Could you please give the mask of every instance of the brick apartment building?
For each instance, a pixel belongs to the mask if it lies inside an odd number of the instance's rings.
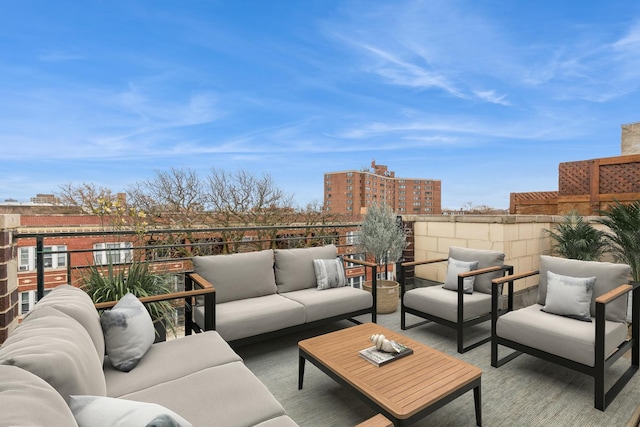
[[[385,204],[391,207],[394,212],[405,215],[428,214],[441,214],[441,180],[418,178],[399,178],[395,176],[395,172],[388,170],[387,166],[377,165],[373,159],[370,169],[341,171],[324,173],[324,205],[327,210],[333,213],[358,215],[365,212],[367,207],[374,203]]]

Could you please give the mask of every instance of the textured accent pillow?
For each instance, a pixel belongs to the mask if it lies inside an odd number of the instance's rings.
[[[545,305],[541,310],[545,312],[564,316],[583,321],[591,322],[590,310],[592,294],[597,277],[579,278],[562,275],[549,271],[547,273],[547,284]]]
[[[98,426],[111,427],[120,426],[175,427],[192,427],[190,423],[178,414],[158,404],[106,397],[82,395],[71,396],[69,405],[79,427],[91,427]]]
[[[106,352],[112,365],[121,371],[128,372],[135,367],[155,340],[155,329],[151,318],[147,310],[133,293],[126,293],[112,309],[104,312],[100,318],[105,339]]]
[[[317,290],[323,290],[331,288],[342,287],[346,285],[346,279],[343,262],[342,258],[336,258],[332,259],[314,259],[313,263],[317,284]]]
[[[458,289],[458,274],[472,271],[477,269],[478,261],[469,261],[469,262],[457,260],[450,257],[448,260],[446,275],[443,288],[455,291]],[[475,276],[465,277],[463,281],[463,287],[464,293],[470,294],[473,293],[473,288],[475,280]]]

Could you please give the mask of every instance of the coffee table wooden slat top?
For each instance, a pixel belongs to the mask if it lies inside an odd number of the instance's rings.
[[[337,375],[359,391],[378,403],[398,419],[405,419],[481,377],[482,370],[479,368],[392,331],[372,323],[359,325],[305,340],[299,342],[299,348],[333,371]],[[375,333],[382,333],[389,339],[393,339],[413,349],[413,354],[379,367],[375,366],[358,355],[359,350],[372,346],[369,336]]]

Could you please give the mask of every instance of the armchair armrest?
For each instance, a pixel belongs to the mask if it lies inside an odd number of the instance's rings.
[[[458,276],[464,278],[474,276],[491,272],[503,270],[503,266],[490,266],[492,267],[488,267],[467,272],[460,273]]]
[[[362,265],[368,267],[376,267],[377,269],[377,264],[370,262],[366,261],[348,257],[343,257],[343,260],[354,264]]]
[[[624,295],[630,291],[634,288],[632,285],[626,284],[622,284],[614,289],[598,297],[595,301],[596,305],[601,304],[605,305],[618,298]]]
[[[435,258],[437,259],[433,259],[418,261],[413,261],[401,263],[401,267],[408,267],[433,263],[446,261],[449,259],[447,258]]]
[[[204,324],[204,330],[215,330],[216,324],[216,307],[215,288],[211,283],[199,274],[193,272],[189,272],[185,274],[185,289],[193,289],[194,284],[202,290],[207,290],[207,292],[204,296],[205,299],[204,304]],[[189,318],[189,323],[192,323],[191,318]],[[185,318],[187,317],[185,312]]]

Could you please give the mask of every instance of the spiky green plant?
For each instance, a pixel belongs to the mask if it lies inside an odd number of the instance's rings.
[[[376,263],[381,265],[389,262],[393,263],[398,261],[402,256],[403,251],[407,245],[406,233],[397,223],[396,216],[389,207],[385,205],[373,204],[367,210],[359,231],[358,246],[361,250],[375,258]]]
[[[544,230],[550,235],[553,240],[552,249],[552,254],[567,258],[580,260],[593,261],[599,260],[606,250],[607,246],[604,232],[595,228],[589,223],[577,211],[573,210],[563,217],[563,222],[555,225],[553,230]]]
[[[135,261],[130,264],[115,267],[111,262],[105,266],[91,265],[82,273],[82,287],[92,299],[94,303],[117,301],[129,292],[139,297],[171,293],[173,291],[166,276],[151,271],[148,262],[142,261]],[[175,336],[174,308],[168,300],[145,304],[154,322],[161,321]]]
[[[640,281],[640,201],[636,201],[625,205],[616,199],[611,206],[607,209],[599,211],[601,216],[597,221],[609,228],[610,232],[606,233],[606,239],[609,251],[617,262],[623,262],[631,267],[633,280]]]

